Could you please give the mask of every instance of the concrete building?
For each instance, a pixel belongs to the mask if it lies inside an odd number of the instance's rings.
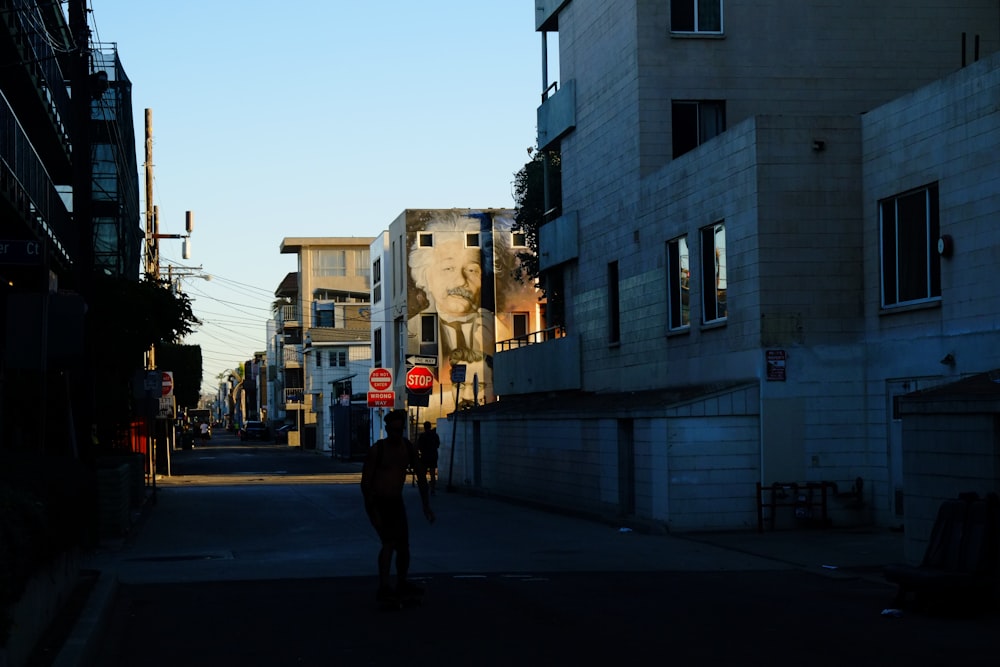
[[[501,494],[602,515],[654,522],[678,531],[758,527],[758,485],[801,484],[805,507],[766,508],[777,519],[818,519],[822,494],[833,524],[902,525],[907,494],[897,396],[1000,367],[995,304],[1000,292],[989,273],[996,260],[998,193],[997,55],[1000,10],[994,1],[959,2],[946,8],[926,0],[820,2],[770,3],[712,0],[536,0],[536,26],[545,44],[558,32],[559,73],[546,81],[538,119],[538,148],[560,154],[562,199],[539,234],[542,278],[564,294],[563,337],[496,353],[494,372],[504,401],[459,415],[455,481]]]
[[[142,241],[130,84],[114,44],[93,43],[87,37],[85,7],[50,0],[10,0],[0,12],[0,224],[0,296],[6,324],[0,331],[3,356],[0,368],[0,451],[9,448],[65,453],[71,440],[78,439],[84,451],[89,443],[91,399],[71,396],[50,379],[57,373],[76,378],[71,384],[82,388],[89,371],[83,367],[85,318],[89,286],[95,275],[138,281]]]
[[[373,305],[373,333],[375,366],[392,370],[396,408],[409,408],[412,421],[433,421],[455,410],[494,402],[499,396],[493,380],[493,356],[498,344],[523,339],[530,332],[544,327],[544,306],[530,280],[522,282],[517,279],[518,253],[528,252],[523,234],[515,232],[512,209],[406,209],[372,245]],[[422,394],[407,390],[406,380],[409,368],[422,365],[431,371]]]
[[[358,381],[366,383],[371,360],[370,292],[371,288],[369,250],[372,237],[324,237],[320,238],[284,238],[281,245],[281,254],[296,254],[298,270],[284,279],[276,291],[274,335],[268,346],[267,357],[275,367],[266,374],[271,387],[267,392],[274,402],[269,410],[272,429],[283,423],[295,424],[296,430],[289,438],[289,444],[332,452],[335,446],[334,411],[341,402],[350,403],[352,394],[365,389],[354,389]]]

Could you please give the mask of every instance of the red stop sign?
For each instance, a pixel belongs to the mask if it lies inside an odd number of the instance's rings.
[[[432,372],[429,368],[422,366],[415,366],[407,372],[406,379],[406,386],[407,390],[415,394],[429,394],[433,389],[434,376]]]

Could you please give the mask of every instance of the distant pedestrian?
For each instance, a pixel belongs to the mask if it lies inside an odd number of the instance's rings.
[[[209,424],[206,422],[201,422],[200,427],[200,433],[201,439],[206,441],[210,439],[210,433]]]
[[[420,460],[429,476],[429,485],[432,494],[436,492],[437,469],[438,463],[438,452],[440,445],[440,439],[434,428],[432,428],[431,422],[427,421],[423,423],[423,431],[419,436],[417,442],[417,448]]]
[[[393,410],[384,418],[387,437],[379,440],[370,449],[363,465],[361,485],[366,512],[381,541],[381,548],[378,555],[379,588],[377,594],[378,602],[390,602],[400,596],[419,595],[423,590],[407,579],[410,561],[410,552],[407,517],[402,495],[405,484],[408,466],[412,466],[416,474],[425,518],[431,523],[436,519],[429,505],[429,495],[425,472],[414,445],[403,436],[406,424],[406,413],[402,410]],[[396,589],[390,586],[391,565],[394,552],[396,560]]]

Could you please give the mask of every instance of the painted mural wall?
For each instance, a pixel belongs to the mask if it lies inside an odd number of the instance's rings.
[[[408,210],[406,217],[408,319],[406,357],[429,367],[434,374],[433,392],[421,412],[421,421],[448,414],[455,409],[496,400],[492,379],[492,364],[496,343],[543,327],[539,294],[531,284],[518,281],[516,274],[519,263],[516,255],[527,250],[512,231],[514,211],[505,209],[476,210],[459,209],[455,210]],[[451,382],[455,366],[465,366],[465,381]]]

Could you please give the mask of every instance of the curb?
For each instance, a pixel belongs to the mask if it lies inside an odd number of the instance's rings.
[[[52,664],[52,667],[80,667],[94,664],[99,642],[108,619],[118,584],[117,574],[106,572],[101,572],[96,583],[80,616],[74,625],[70,635],[66,640]]]

